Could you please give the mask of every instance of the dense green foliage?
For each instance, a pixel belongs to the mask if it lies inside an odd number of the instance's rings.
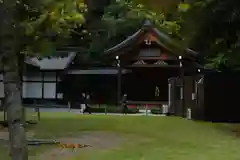
[[[52,53],[57,45],[61,44],[65,39],[69,38],[73,31],[74,33],[74,28],[81,27],[84,22],[84,18],[83,15],[86,9],[82,0],[61,0],[57,1],[53,0],[47,1],[41,1],[33,5],[31,1],[30,4],[23,4],[22,12],[26,12],[26,16],[22,20],[21,27],[23,27],[25,31],[25,44],[26,42],[25,52],[30,53],[48,53],[46,54]]]
[[[13,6],[15,11],[14,16],[12,20],[14,24],[16,31],[15,36],[18,48],[17,50],[29,55],[36,55],[41,56],[45,54],[53,54],[54,51],[57,45],[59,45],[68,38],[72,38],[69,36],[74,32],[74,28],[81,26],[84,22],[84,14],[87,9],[84,4],[83,0],[57,0],[59,1],[51,0],[32,1],[26,0],[21,0],[19,1],[15,0],[16,5]],[[3,1],[2,4],[5,5],[6,1]]]
[[[240,64],[239,43],[239,37],[240,13],[239,15],[240,7],[240,2],[233,0],[229,1],[223,0],[198,0],[192,5],[191,5],[190,9],[181,15],[183,19],[182,28],[184,31],[181,36],[185,38],[187,45],[195,49],[201,53],[204,60],[203,62],[209,67],[214,68],[221,70],[232,69],[238,69]]]
[[[179,33],[180,27],[176,21],[168,20],[166,16],[165,16],[163,12],[155,12],[146,8],[145,6],[140,4],[136,4],[131,1],[125,0],[113,1],[109,6],[105,8],[105,11],[102,17],[101,24],[98,24],[98,28],[95,28],[94,33],[95,36],[92,37],[92,41],[90,45],[90,52],[97,53],[102,52],[106,49],[110,48],[110,47],[119,43],[123,40],[130,36],[139,29],[140,29],[143,24],[144,20],[148,19],[158,28],[163,32],[167,33],[173,37],[179,37]]]
[[[139,0],[125,0],[111,1],[107,0],[100,4],[96,1],[92,0],[89,6],[90,10],[87,15],[97,15],[92,20],[91,25],[95,28],[90,28],[86,25],[83,26],[84,20],[83,16],[87,10],[82,0],[63,0],[57,1],[53,0],[35,1],[23,0],[21,1],[16,1],[18,12],[19,13],[15,20],[17,27],[25,32],[19,36],[22,48],[28,54],[44,53],[53,54],[56,47],[64,44],[68,41],[74,41],[84,48],[86,53],[90,53],[95,56],[99,55],[106,49],[115,45],[134,33],[142,24],[145,19],[149,19],[163,32],[168,34],[184,47],[189,47],[201,53],[202,63],[207,64],[208,67],[215,68],[222,70],[227,69],[238,69],[240,64],[239,47],[239,24],[240,18],[239,14],[240,6],[238,1],[210,0],[197,0],[190,4],[185,3],[181,3],[178,8],[173,6],[179,2],[174,0],[166,2],[165,0],[159,1],[154,0],[147,2]]]
[[[164,10],[166,11],[167,10],[172,7],[177,5],[180,1],[181,0],[146,0],[148,1],[144,0],[133,0],[134,2],[134,3],[146,5],[145,6],[149,8],[147,9],[154,10],[156,12],[160,12]]]
[[[123,113],[123,112],[122,108],[116,107],[117,106],[111,107],[106,106],[106,108],[104,107],[91,107],[91,113]],[[129,114],[134,114],[139,113],[139,110],[136,108],[128,108],[125,112]]]
[[[240,2],[235,0],[225,1],[227,0],[197,0],[193,1],[185,1],[185,3],[180,3],[178,8],[168,8],[166,16],[167,15],[180,26],[181,41],[178,42],[183,46],[191,48],[199,52],[201,56],[199,58],[203,64],[204,64],[208,67],[213,68],[220,70],[238,70],[240,65],[239,42],[239,29],[240,13],[239,15],[240,7]],[[149,4],[153,3],[157,5],[162,3],[165,1],[150,1]],[[158,12],[160,8],[152,7],[154,11]]]

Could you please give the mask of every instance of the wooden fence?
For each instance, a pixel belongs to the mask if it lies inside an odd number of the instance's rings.
[[[194,108],[194,119],[204,120],[208,121],[217,122],[240,122],[240,105],[239,107],[240,95],[239,93],[240,89],[240,72],[217,72],[215,73],[207,73],[201,76],[203,77],[202,81],[204,82],[198,84],[198,94],[196,104]]]

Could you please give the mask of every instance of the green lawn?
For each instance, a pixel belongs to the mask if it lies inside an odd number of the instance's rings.
[[[240,142],[240,138],[238,138],[230,131],[231,125],[215,124],[200,122],[189,121],[175,117],[167,117],[123,116],[112,116],[76,115],[68,113],[43,113],[41,123],[29,129],[35,131],[37,138],[52,138],[64,136],[72,136],[82,131],[105,131],[116,132],[126,137],[129,140],[121,146],[109,150],[97,151],[93,153],[85,151],[81,151],[79,156],[68,160],[77,160],[81,159],[94,160],[157,160],[193,160],[240,160],[240,154],[239,150]],[[0,156],[2,157],[6,156],[6,148],[0,148]],[[40,151],[32,148],[30,154],[39,154]]]

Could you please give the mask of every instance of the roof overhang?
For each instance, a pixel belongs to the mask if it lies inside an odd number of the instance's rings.
[[[67,71],[67,74],[76,75],[114,75],[118,74],[119,70],[117,69],[86,69],[84,70],[71,70]],[[124,74],[131,72],[131,70],[123,69],[121,70],[123,75]]]
[[[28,57],[25,59],[25,63],[32,66],[37,68],[41,70],[63,70],[67,68],[72,62],[75,58],[76,57],[76,53],[75,52],[71,52],[67,55],[69,56],[63,57],[58,56],[48,57],[39,58],[35,57]]]
[[[153,26],[151,22],[147,20],[144,24],[143,27],[136,32],[131,36],[130,36],[120,43],[104,51],[106,52],[103,52],[107,55],[112,54],[117,52],[122,54],[121,51],[126,49],[126,50],[136,43],[138,39],[145,35],[146,33],[153,32],[157,39],[157,43],[162,47],[168,50],[172,53],[176,55],[176,56],[180,56],[189,57],[190,59],[195,58],[198,54],[198,52],[188,48],[183,48],[180,46],[166,34],[161,32],[156,28]]]

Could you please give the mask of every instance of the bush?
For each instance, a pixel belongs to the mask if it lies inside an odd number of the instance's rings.
[[[122,109],[118,107],[109,107],[105,108],[101,107],[102,108],[97,108],[93,107],[95,108],[91,108],[91,112],[94,113],[106,113],[104,112],[111,113],[122,113]],[[139,113],[139,110],[137,109],[128,109],[127,112],[128,114],[132,114]]]
[[[151,113],[154,114],[162,114],[162,109],[158,108],[160,109],[151,109]]]

